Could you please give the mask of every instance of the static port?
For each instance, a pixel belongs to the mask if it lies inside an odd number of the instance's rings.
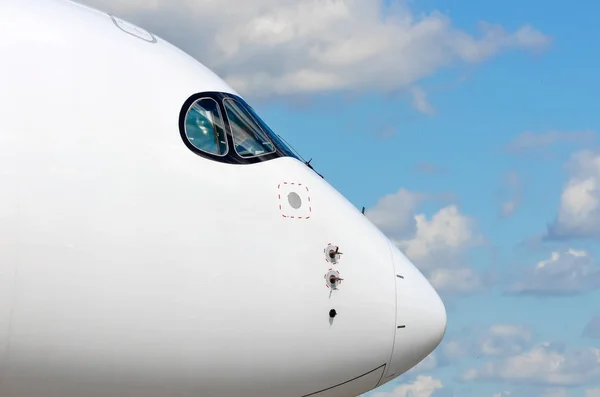
[[[337,290],[338,286],[342,284],[343,278],[341,278],[339,272],[335,270],[331,269],[330,270],[325,276],[326,283],[329,288],[333,290]]]
[[[327,261],[336,264],[338,263],[342,254],[342,252],[340,252],[339,247],[331,244],[330,244],[325,248],[324,252],[326,256]]]
[[[330,318],[334,318],[337,314],[336,310],[335,309],[331,309],[329,312],[329,314]]]

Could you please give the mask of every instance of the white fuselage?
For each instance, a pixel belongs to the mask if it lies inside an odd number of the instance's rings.
[[[282,157],[253,164],[229,164],[200,157],[183,144],[178,125],[182,105],[193,94],[211,91],[240,95],[204,66],[161,39],[111,16],[70,2],[58,0],[5,0],[0,5],[1,54],[0,71],[0,396],[5,397],[250,397],[357,396],[397,377],[427,356],[439,343],[445,331],[446,316],[443,303],[424,277],[388,239],[321,177],[296,158]],[[344,281],[332,292],[325,277],[332,268]],[[342,254],[336,264],[327,261],[327,245],[338,246]],[[301,197],[299,204],[287,197],[292,192]]]

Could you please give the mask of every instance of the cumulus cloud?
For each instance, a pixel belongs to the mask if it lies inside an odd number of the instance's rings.
[[[476,223],[474,219],[461,213],[457,206],[453,204],[442,208],[429,219],[424,213],[414,215],[416,231],[413,237],[405,240],[397,240],[396,244],[405,251],[406,255],[426,269],[439,268],[459,257],[465,248],[482,242],[481,236],[476,231]]]
[[[532,337],[532,331],[528,327],[504,324],[498,324],[490,327],[484,334],[477,338],[477,345],[479,350],[483,355],[490,356],[501,356],[520,353],[531,343]]]
[[[401,385],[389,392],[375,392],[368,395],[368,397],[434,397],[435,392],[443,388],[443,384],[441,381],[430,376],[418,376],[413,382]]]
[[[550,388],[552,389],[547,389],[543,391],[540,393],[540,397],[569,397],[569,393],[568,395],[566,388]]]
[[[403,374],[401,379],[411,378],[416,375],[420,375],[426,372],[429,372],[439,367],[441,365],[438,361],[438,356],[436,352],[432,352],[424,359],[415,366],[410,369],[405,373]]]
[[[589,389],[585,391],[585,397],[600,397],[600,388],[592,388],[594,389]]]
[[[462,337],[458,339],[446,338],[436,351],[437,355],[436,362],[440,365],[450,365],[462,359],[473,357],[505,357],[523,352],[531,346],[533,336],[530,328],[523,326],[507,324],[496,324],[481,330],[473,329],[465,330],[461,333]]]
[[[380,230],[391,238],[396,239],[401,239],[415,233],[416,227],[414,219],[414,214],[417,208],[428,196],[422,193],[409,191],[403,188],[392,194],[389,194],[381,198],[374,207],[367,212],[367,217],[380,228]]]
[[[528,131],[519,135],[507,145],[508,150],[512,152],[530,152],[531,150],[548,148],[554,145],[567,143],[576,144],[587,144],[591,143],[597,138],[597,134],[593,131],[550,131],[539,133]]]
[[[550,295],[574,295],[600,288],[600,267],[595,266],[593,257],[586,251],[582,251],[571,249],[561,252],[557,251],[552,253],[550,259],[539,261],[536,266],[526,271],[522,280],[515,283],[509,288],[508,292],[513,294],[547,296]]]
[[[411,92],[413,98],[411,103],[413,107],[420,112],[424,114],[430,115],[434,115],[436,113],[436,109],[429,103],[426,92],[422,88],[418,87],[412,87]]]
[[[532,346],[533,333],[529,327],[509,324],[497,324],[484,328],[469,327],[460,332],[460,337],[456,338],[447,335],[438,348],[416,366],[405,374],[412,376],[428,372],[435,369],[448,366],[456,366],[459,361],[472,358],[500,358],[522,353]]]
[[[513,170],[506,175],[505,180],[505,187],[507,198],[502,202],[500,210],[500,216],[503,218],[507,218],[513,215],[516,210],[518,206],[520,197],[520,179],[517,173]]]
[[[501,206],[500,213],[502,218],[507,218],[513,215],[516,210],[518,204],[516,198],[515,198],[503,201]]]
[[[425,274],[438,291],[453,292],[470,292],[480,287],[482,283],[481,276],[472,269],[464,265],[464,253],[467,248],[483,243],[483,238],[477,231],[475,220],[463,214],[455,204],[446,205],[429,218],[425,214],[417,212],[418,206],[427,201],[446,201],[454,197],[447,194],[436,195],[413,192],[401,188],[398,192],[383,197],[367,214],[370,220],[380,228]]]
[[[551,38],[528,24],[510,32],[501,26],[480,22],[476,36],[453,26],[449,17],[437,11],[427,14],[414,12],[404,0],[383,1],[361,0],[258,0],[252,1],[216,0],[133,0],[79,0],[85,3],[115,14],[154,32],[177,45],[217,72],[243,95],[270,96],[317,93],[327,91],[365,91],[392,92],[413,87],[414,83],[447,67],[480,63],[505,51],[518,50],[539,52],[551,44]],[[421,96],[415,95],[416,109],[430,111],[430,107]]]
[[[464,293],[474,291],[481,287],[482,283],[481,275],[478,274],[474,269],[465,267],[459,268],[442,268],[432,269],[427,276],[431,284],[438,290],[451,290],[454,292]]]
[[[498,393],[494,394],[493,397],[530,397],[534,396],[539,397],[569,397],[568,391],[564,388],[547,388],[545,389],[537,387],[521,387],[515,391],[505,391]]]
[[[600,339],[600,314],[599,314],[594,317],[589,322],[584,329],[583,334],[583,336],[596,339]]]
[[[434,163],[423,162],[416,165],[416,171],[423,174],[432,174],[443,173],[447,172],[447,168],[434,164]]]
[[[481,368],[473,368],[466,370],[460,378],[464,381],[506,381],[523,384],[533,384],[541,386],[560,387],[567,387],[580,386],[592,381],[600,381],[600,350],[595,348],[585,348],[571,351],[561,344],[555,344],[546,342],[538,345],[527,351],[495,361],[485,363]]]
[[[385,125],[375,131],[375,137],[382,140],[386,140],[391,138],[397,134],[399,130],[396,126],[387,124]]]
[[[600,151],[584,150],[573,155],[566,168],[569,174],[569,179],[561,194],[558,213],[554,221],[548,228],[545,239],[550,240],[561,240],[580,237],[600,237]]]

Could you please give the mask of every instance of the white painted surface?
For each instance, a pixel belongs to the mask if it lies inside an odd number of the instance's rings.
[[[0,283],[0,395],[4,397],[138,397],[191,396],[214,397],[257,396],[298,397],[328,389],[326,396],[355,396],[376,387],[383,374],[378,368],[385,364],[387,374],[396,338],[392,368],[408,369],[438,344],[430,341],[406,356],[398,354],[397,317],[414,321],[413,328],[428,327],[427,335],[444,334],[445,312],[428,310],[428,304],[440,299],[423,278],[407,290],[415,304],[396,304],[396,269],[421,276],[409,262],[390,252],[388,240],[334,188],[299,161],[286,157],[252,165],[228,165],[198,157],[183,144],[178,129],[179,110],[189,95],[204,91],[236,92],[207,68],[158,37],[152,44],[144,31],[120,19],[119,28],[108,15],[62,0],[4,0],[0,5],[0,49],[3,55],[0,67]],[[287,192],[308,187],[311,201],[297,210],[305,219],[282,217],[279,193],[285,181]],[[344,253],[336,266],[345,282],[330,295],[323,278],[330,267],[322,250],[331,242]],[[338,314],[331,322],[327,313],[334,307]],[[404,338],[424,338],[415,331]],[[369,373],[358,381],[346,382]],[[294,213],[289,205],[282,210]]]

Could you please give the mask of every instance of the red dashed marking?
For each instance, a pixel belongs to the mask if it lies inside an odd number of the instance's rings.
[[[283,218],[296,219],[303,220],[303,219],[307,220],[311,218],[311,216],[301,217],[290,216],[283,214],[282,213]],[[280,211],[284,212],[284,207],[281,203],[282,197],[281,198],[281,193],[278,193],[278,199],[280,202],[279,207]],[[287,182],[283,182],[283,185],[292,185],[303,186],[302,183]],[[312,213],[312,207],[309,203],[308,208],[309,212]],[[308,202],[311,203],[311,198],[309,194],[307,197]],[[282,188],[282,183],[281,183],[279,184],[278,185],[278,190]],[[306,186],[304,186],[307,192],[309,192],[309,188]]]

